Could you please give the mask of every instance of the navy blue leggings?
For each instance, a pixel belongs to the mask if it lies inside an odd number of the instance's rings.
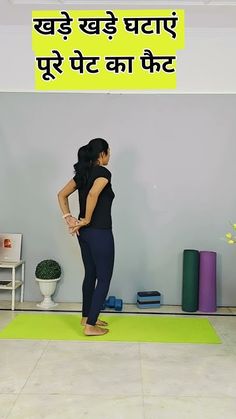
[[[83,298],[82,313],[83,317],[88,317],[87,323],[91,325],[95,325],[100,312],[107,295],[109,288],[113,270],[114,262],[114,241],[112,229],[81,228],[79,236],[77,236],[81,250],[82,258],[85,270],[85,275],[82,288]]]

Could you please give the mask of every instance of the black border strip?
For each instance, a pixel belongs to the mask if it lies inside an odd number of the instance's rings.
[[[141,305],[145,305],[143,304],[148,305],[146,304],[150,305],[151,308],[152,304],[158,304],[159,306],[161,305],[160,300],[154,300],[150,301],[150,300],[143,301],[137,300],[137,304]]]
[[[170,315],[191,316],[213,316],[218,317],[216,316],[223,317],[236,317],[236,314],[231,313],[233,314],[209,313],[202,313],[190,312],[186,313],[186,312],[181,313],[171,312],[159,312],[161,313],[153,312],[142,312],[116,311],[107,311],[103,310],[105,311],[101,311],[101,314],[129,314],[138,315],[136,314],[145,315],[150,315],[148,314],[157,315]],[[1,311],[5,311],[16,312],[21,311],[25,312],[26,311],[38,313],[37,312],[57,312],[76,313],[80,313],[83,311],[81,310],[53,310],[35,309],[37,310],[31,309],[15,309],[15,310],[0,308]]]

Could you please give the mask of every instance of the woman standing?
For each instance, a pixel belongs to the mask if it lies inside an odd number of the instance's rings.
[[[102,308],[108,292],[112,275],[114,262],[114,240],[112,230],[111,208],[114,195],[111,185],[111,173],[105,166],[109,163],[110,151],[108,143],[103,139],[99,138],[95,138],[88,143],[88,145],[81,147],[78,152],[78,162],[74,165],[75,175],[58,194],[59,205],[63,213],[63,217],[66,221],[69,227],[71,234],[77,234],[78,239],[85,271],[85,275],[82,288],[83,294],[82,317],[81,324],[84,325],[84,334],[88,336],[95,336],[102,335],[110,331],[102,326],[107,326],[107,323],[97,319]],[[69,209],[68,198],[78,188],[80,211],[79,216],[79,220],[72,216]]]

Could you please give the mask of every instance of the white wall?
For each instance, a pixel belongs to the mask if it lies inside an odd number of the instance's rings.
[[[96,135],[109,140],[112,152],[110,168],[113,174],[112,183],[116,196],[113,206],[113,220],[116,245],[116,256],[115,269],[110,292],[121,297],[127,302],[134,302],[137,290],[157,289],[163,294],[165,304],[181,304],[182,266],[182,251],[186,248],[195,248],[201,250],[215,250],[218,255],[218,305],[236,305],[235,260],[235,246],[230,247],[222,238],[229,228],[228,220],[235,221],[236,196],[235,191],[236,120],[235,116],[236,95],[127,95],[95,94],[1,93],[0,98],[0,178],[1,192],[0,231],[5,232],[23,232],[23,256],[26,261],[26,300],[40,300],[40,294],[34,279],[34,270],[37,262],[43,258],[54,258],[62,264],[63,278],[56,294],[56,301],[81,301],[81,287],[83,271],[79,249],[76,239],[69,236],[62,219],[57,201],[57,192],[72,176],[78,148]],[[78,214],[77,192],[70,197],[71,208],[74,214]],[[2,292],[0,298],[6,298],[6,294]]]

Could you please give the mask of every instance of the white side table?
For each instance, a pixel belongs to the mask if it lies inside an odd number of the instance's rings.
[[[14,310],[15,308],[15,290],[19,287],[21,287],[20,302],[23,302],[24,294],[24,273],[25,263],[22,259],[21,261],[15,262],[0,262],[0,269],[11,269],[11,278],[10,282],[6,279],[0,281],[2,282],[6,282],[6,286],[5,284],[0,284],[0,290],[11,290],[12,292],[12,298],[11,309]],[[17,267],[21,267],[21,280],[16,280],[16,268],[19,268]]]

